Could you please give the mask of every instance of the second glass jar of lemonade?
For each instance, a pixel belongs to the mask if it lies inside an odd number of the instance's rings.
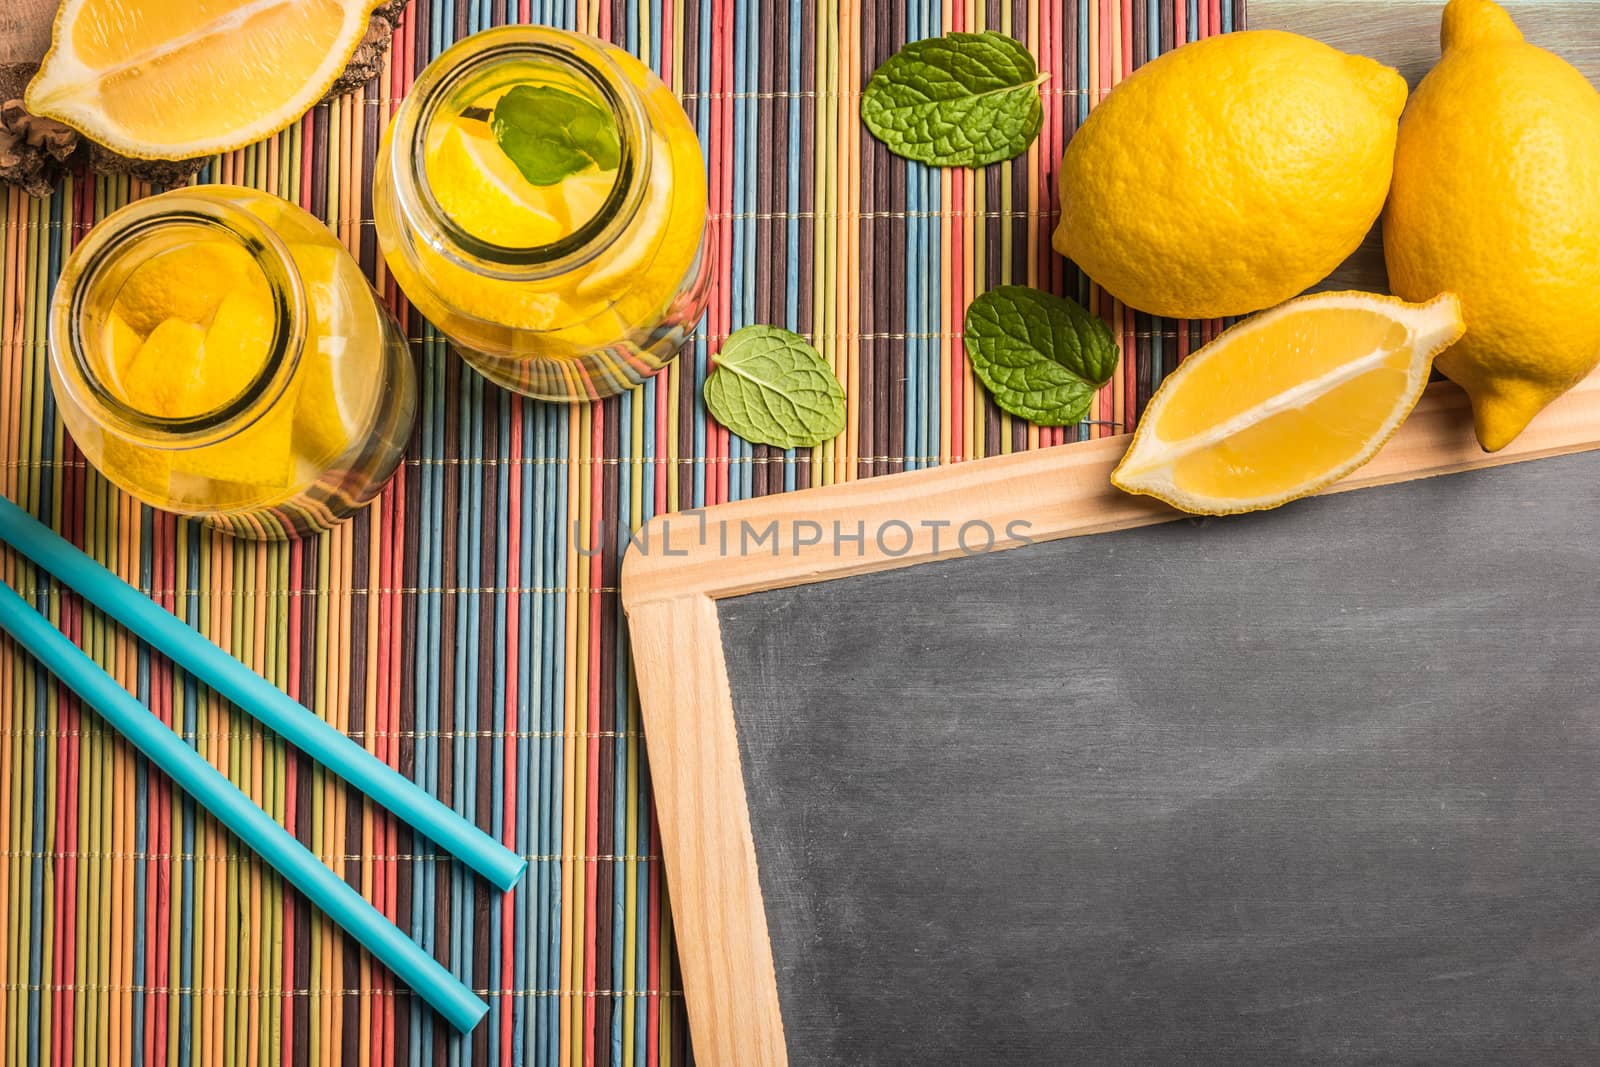
[[[542,399],[585,400],[633,388],[673,358],[706,305],[711,270],[704,165],[696,135],[682,107],[662,82],[632,55],[591,37],[540,27],[511,26],[479,33],[449,49],[428,66],[398,110],[380,148],[373,196],[378,235],[390,269],[408,297],[482,374],[507,387]]]
[[[415,376],[406,343],[352,257],[320,222],[294,205],[256,190],[230,186],[196,186],[137,201],[98,223],[65,263],[52,305],[49,341],[54,392],[62,418],[88,461],[119,486],[153,506],[197,517],[234,534],[263,538],[292,537],[327,528],[372,500],[397,468],[415,416]]]

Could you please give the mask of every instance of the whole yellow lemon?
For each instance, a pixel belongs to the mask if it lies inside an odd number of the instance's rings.
[[[1279,31],[1247,31],[1190,43],[1145,65],[1113,89],[1069,142],[1059,172],[1061,218],[1052,243],[1095,281],[1129,306],[1164,316],[1208,318],[1242,314],[1278,304],[1323,278],[1358,247],[1382,210],[1390,179],[1398,120],[1406,99],[1406,84],[1397,72],[1367,58],[1348,55],[1307,37]]]
[[[1384,220],[1385,250],[1391,289],[1408,300],[1450,289],[1461,297],[1467,330],[1462,340],[1437,358],[1436,367],[1465,388],[1472,401],[1478,440],[1488,452],[1503,448],[1544,407],[1600,363],[1600,95],[1577,70],[1551,53],[1527,43],[1505,11],[1488,0],[1452,0],[1443,13],[1441,60],[1420,84],[1401,122],[1391,199]]]

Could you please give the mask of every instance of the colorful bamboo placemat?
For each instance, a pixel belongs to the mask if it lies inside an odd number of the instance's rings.
[[[383,76],[267,142],[214,160],[199,179],[250,184],[294,200],[326,220],[359,257],[406,322],[421,373],[424,412],[406,465],[377,506],[333,534],[291,545],[244,544],[132,504],[86,466],[57,420],[46,379],[45,308],[63,256],[98,218],[151,190],[116,178],[70,183],[45,203],[12,193],[5,204],[0,352],[0,489],[529,858],[526,882],[504,898],[430,852],[406,830],[3,552],[0,573],[311,847],[488,999],[492,1014],[469,1039],[459,1039],[381,971],[9,645],[0,645],[0,907],[4,907],[0,1062],[19,1063],[685,1063],[690,1054],[617,588],[618,559],[629,530],[660,512],[1128,430],[1156,382],[1218,325],[1157,320],[1103,300],[1051,248],[1054,165],[1071,130],[1117,79],[1162,49],[1241,25],[1243,0],[1107,0],[851,4],[653,0],[560,4],[413,0]],[[369,175],[380,131],[418,70],[456,38],[501,21],[544,22],[612,38],[646,59],[682,97],[706,147],[721,268],[706,323],[675,365],[633,394],[589,407],[554,407],[506,395],[465,369],[382,273],[370,216]],[[907,39],[986,27],[1026,42],[1046,72],[1044,134],[1026,157],[979,172],[931,170],[893,158],[862,131],[858,94],[874,67]],[[1079,428],[1041,431],[996,411],[966,366],[958,331],[969,298],[1005,281],[1074,294],[1108,318],[1124,344],[1123,368]],[[819,449],[787,453],[738,441],[707,419],[698,395],[711,357],[730,330],[757,321],[807,333],[835,367],[851,401],[847,433]]]

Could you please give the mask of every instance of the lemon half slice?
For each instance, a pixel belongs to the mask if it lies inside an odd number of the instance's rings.
[[[297,119],[328,91],[364,35],[370,15],[382,0],[148,0],[66,0],[56,17],[52,45],[25,94],[28,111],[69,124],[121,154],[141,158],[181,159],[228,151],[274,134]]]
[[[1319,490],[1367,462],[1391,436],[1415,405],[1427,383],[1433,358],[1465,332],[1458,299],[1448,292],[1420,305],[1365,292],[1317,293],[1293,300],[1237,325],[1189,357],[1154,395],[1111,482],[1127,492],[1153,496],[1187,512],[1225,514],[1271,508]]]
[[[555,192],[530,185],[492,138],[468,133],[460,125],[440,123],[430,130],[425,153],[427,180],[441,209],[463,230],[482,241],[508,248],[532,248],[558,241],[569,231],[554,209]]]

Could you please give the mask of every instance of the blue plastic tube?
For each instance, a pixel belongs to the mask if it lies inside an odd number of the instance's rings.
[[[90,705],[176,783],[459,1030],[469,1032],[488,1011],[488,1006],[347,884],[138,701],[4,582],[0,582],[0,625],[52,673]]]
[[[4,497],[0,495],[0,541],[15,548],[211,688],[432,840],[499,888],[507,891],[517,883],[526,867],[525,861],[282,691]]]

